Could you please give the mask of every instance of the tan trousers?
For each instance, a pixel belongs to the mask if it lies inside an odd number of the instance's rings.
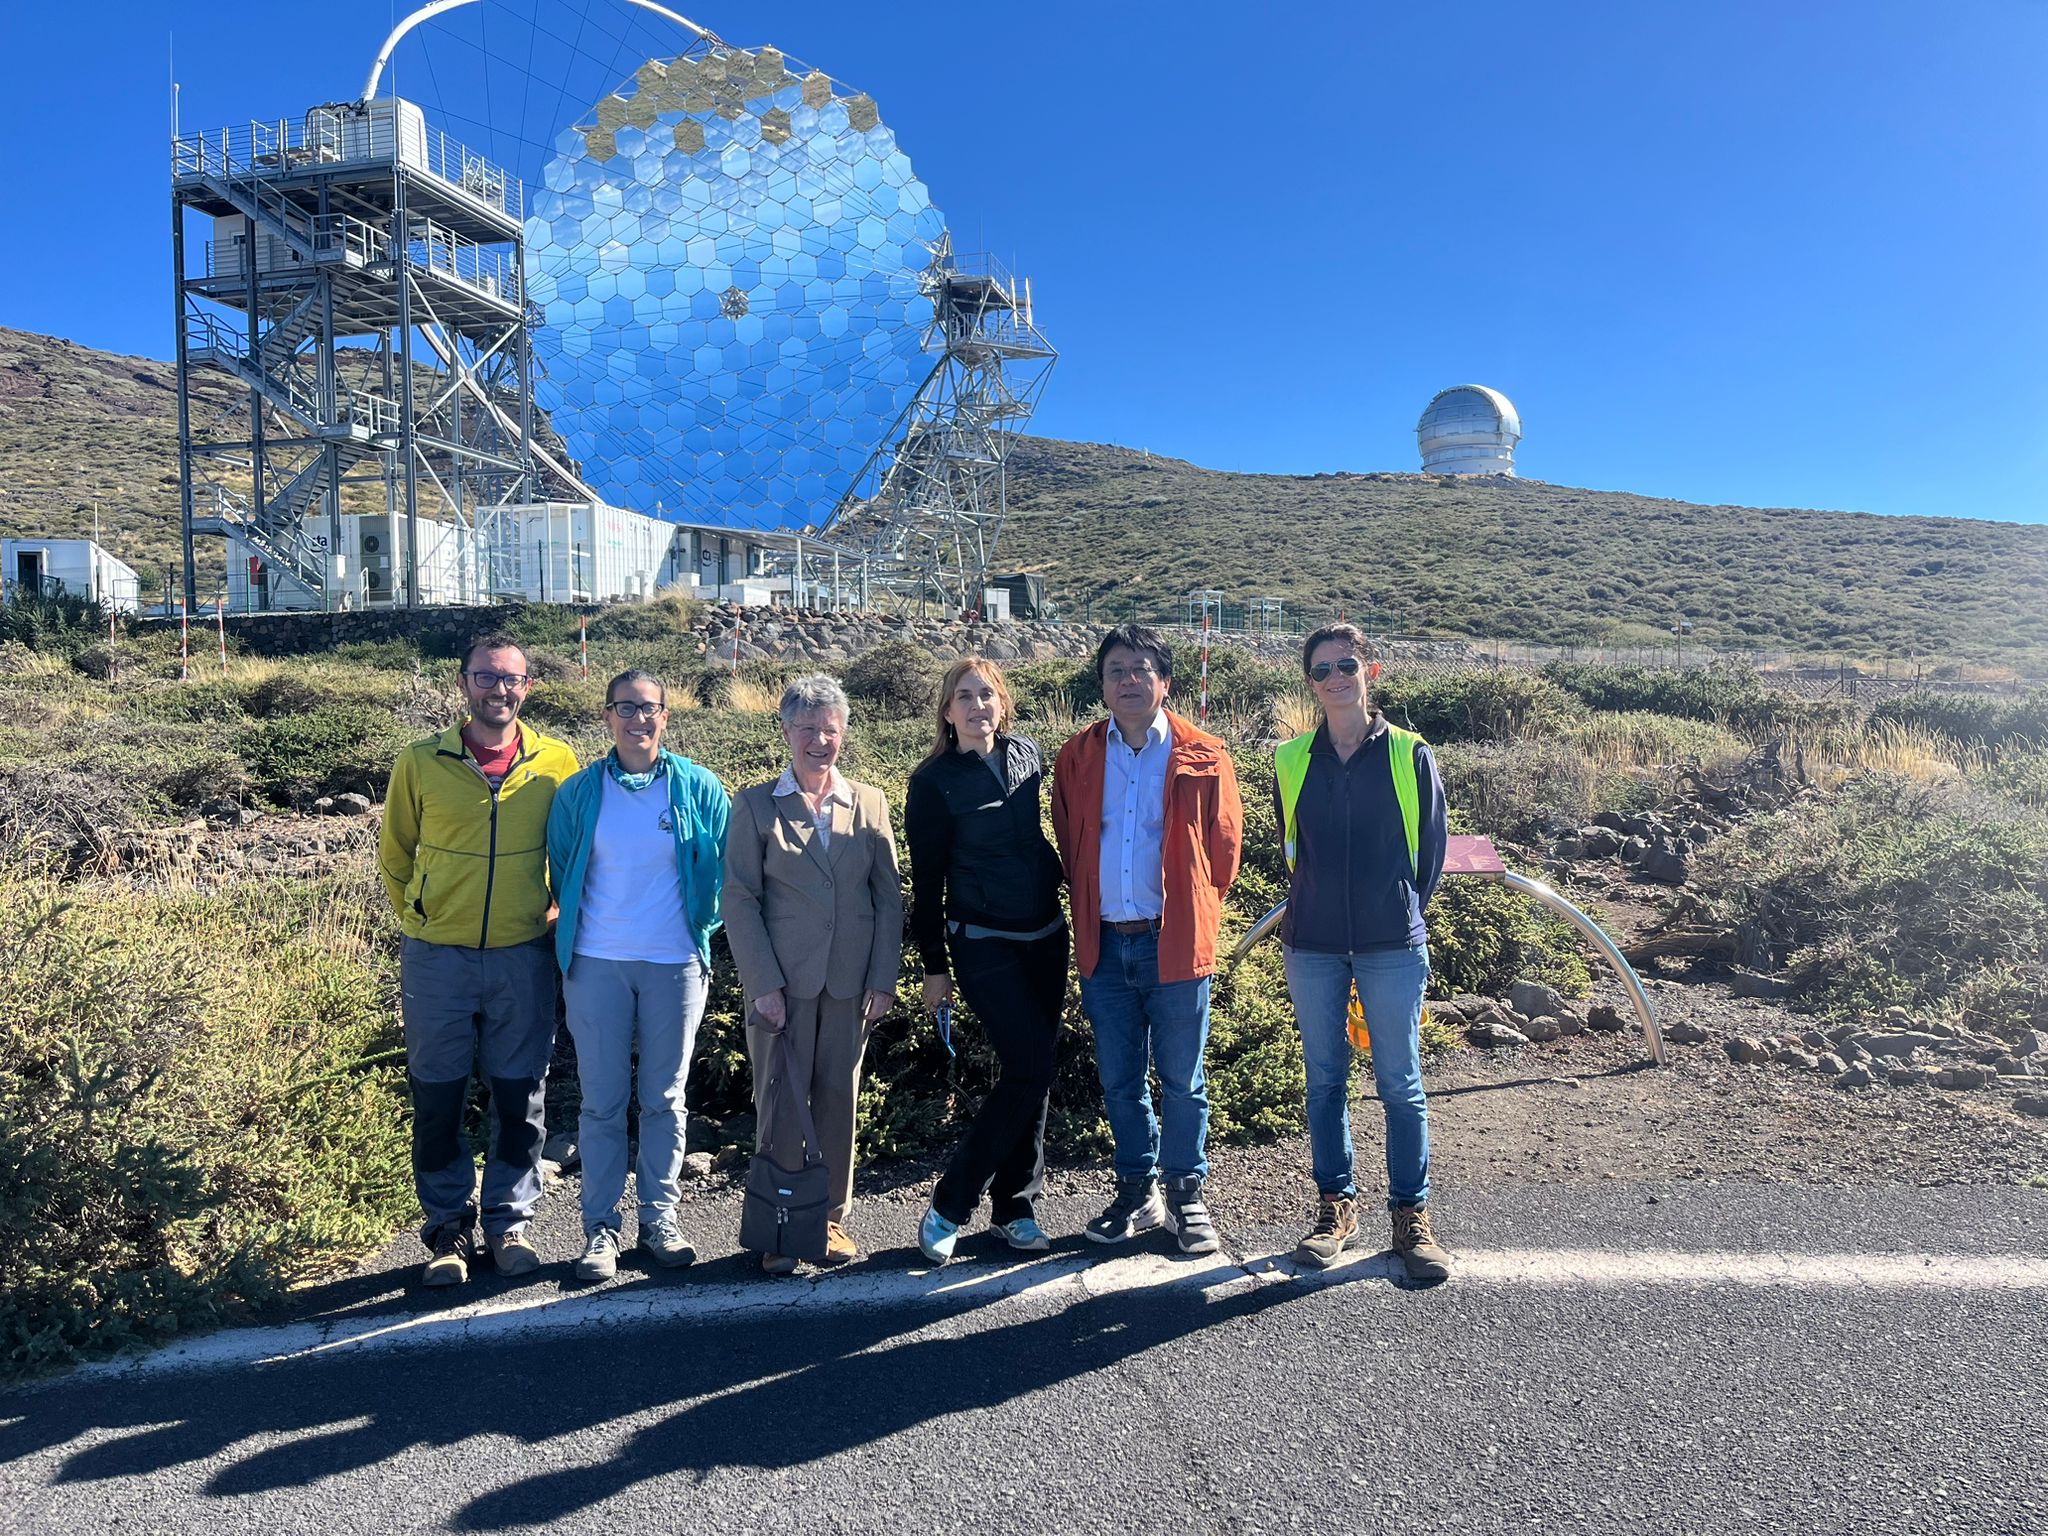
[[[859,1080],[869,1028],[861,1018],[863,998],[795,997],[785,995],[786,1014],[799,1090],[808,1083],[810,1108],[829,1173],[832,1203],[827,1219],[844,1224],[851,1203]],[[774,1050],[774,1035],[750,1015],[746,1032],[757,1119],[763,1113]],[[801,1126],[795,1114],[785,1113],[776,1128],[776,1145],[764,1149],[785,1167],[795,1167],[801,1156]]]

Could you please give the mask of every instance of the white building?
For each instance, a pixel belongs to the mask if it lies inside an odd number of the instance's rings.
[[[10,602],[15,593],[67,593],[86,597],[123,613],[134,613],[139,605],[139,579],[136,571],[92,540],[81,538],[0,538],[0,579]]]
[[[1424,472],[1435,474],[1488,475],[1515,475],[1514,453],[1522,432],[1519,415],[1511,401],[1499,391],[1482,385],[1458,385],[1435,394],[1418,422],[1417,434]]]

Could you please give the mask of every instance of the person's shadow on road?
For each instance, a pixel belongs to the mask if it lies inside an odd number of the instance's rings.
[[[454,1529],[487,1531],[559,1521],[643,1482],[728,1467],[789,1468],[831,1457],[945,1416],[994,1406],[1121,1366],[1144,1352],[1200,1331],[1248,1318],[1330,1284],[1385,1283],[1381,1269],[1360,1263],[1312,1280],[1247,1281],[1235,1270],[1216,1294],[1194,1283],[1093,1296],[1052,1313],[1009,1322],[967,1291],[911,1309],[806,1308],[689,1323],[596,1327],[497,1337],[468,1346],[333,1353],[219,1374],[146,1376],[49,1387],[34,1394],[32,1411],[0,1429],[0,1460],[90,1439],[58,1468],[59,1484],[134,1477],[226,1458],[203,1491],[223,1499],[299,1487],[403,1458],[409,1453],[494,1436],[550,1450],[550,1466],[483,1493],[448,1517]],[[640,1421],[622,1447],[603,1432],[601,1455],[591,1434],[619,1421]],[[561,1466],[588,1439],[596,1459]],[[241,1455],[234,1448],[254,1439],[264,1447]]]

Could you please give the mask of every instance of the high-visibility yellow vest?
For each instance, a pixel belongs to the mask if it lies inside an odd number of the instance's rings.
[[[1413,749],[1424,740],[1416,733],[1388,723],[1390,771],[1403,822],[1412,875],[1419,872],[1420,808]],[[1275,765],[1283,818],[1283,847],[1289,869],[1296,864],[1296,809],[1310,764],[1311,748],[1315,733],[1311,730],[1284,743],[1276,750]]]

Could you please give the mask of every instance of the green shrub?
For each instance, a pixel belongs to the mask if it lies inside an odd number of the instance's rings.
[[[1883,701],[1870,710],[1871,722],[1889,721],[1933,731],[1956,742],[1998,748],[2024,743],[2048,744],[2048,691],[2037,691],[2019,700],[1973,695],[1923,691]]]
[[[362,917],[373,894],[366,873],[341,887],[247,888],[235,896],[173,897],[126,890],[74,894],[67,902],[48,881],[0,869],[0,1058],[0,1375],[14,1375],[248,1315],[323,1262],[382,1239],[410,1202],[401,1072],[394,1065],[356,1065],[397,1045],[388,952],[372,945]]]
[[[238,734],[238,750],[260,790],[275,803],[301,807],[322,796],[354,791],[380,800],[397,754],[416,734],[403,728],[389,710],[361,704],[324,705],[247,727]]]
[[[15,642],[29,649],[73,656],[95,643],[104,643],[108,628],[107,612],[98,602],[78,594],[48,591],[33,592],[8,584],[0,611],[0,643]]]
[[[1604,778],[1576,749],[1559,742],[1451,743],[1435,751],[1448,805],[1464,817],[1470,830],[1507,842],[1531,843],[1587,822],[1598,807],[1597,792]]]
[[[904,640],[887,640],[861,653],[843,671],[842,682],[847,694],[882,716],[894,718],[928,717],[934,712],[945,666],[923,648]]]
[[[1021,720],[1028,730],[1034,722],[1085,720],[1102,710],[1102,693],[1090,659],[1047,658],[1006,668],[1005,677]]]
[[[1237,646],[1216,643],[1210,647],[1208,689],[1211,717],[1223,713],[1252,715],[1267,708],[1278,696],[1297,684],[1298,672],[1290,666],[1265,663]],[[1173,707],[1191,719],[1196,713],[1202,690],[1201,647],[1197,640],[1179,642],[1174,646]]]
[[[2048,817],[1966,783],[1927,784],[1876,772],[1853,780],[1829,798],[1808,800],[1755,821],[1705,850],[1694,883],[1729,930],[1749,933],[1790,973],[1803,999],[1826,1014],[1854,1020],[1893,1005],[1935,1014],[1957,1009],[1964,997],[2010,997],[2015,990],[2048,993]]]
[[[644,603],[624,602],[608,605],[590,618],[588,633],[592,645],[613,644],[640,645],[673,640],[689,632],[702,616],[704,605],[691,595],[671,589]]]
[[[1422,676],[1394,673],[1372,687],[1373,701],[1396,723],[1418,732],[1431,742],[1520,739],[1533,735],[1556,733],[1584,718],[1584,705],[1546,678],[1497,669]]]

